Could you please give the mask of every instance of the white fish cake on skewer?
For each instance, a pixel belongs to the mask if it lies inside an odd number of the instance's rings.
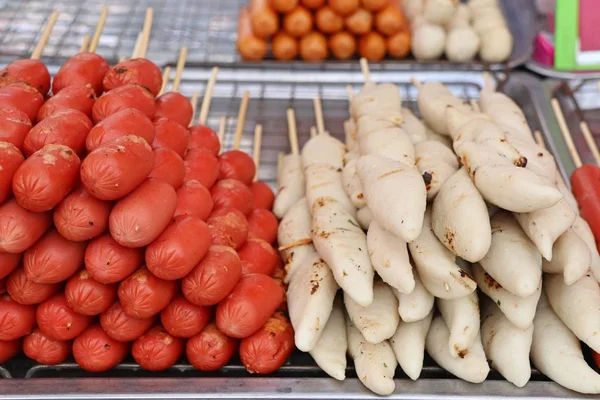
[[[459,378],[472,383],[480,383],[484,381],[489,373],[489,366],[483,348],[480,335],[478,335],[472,347],[463,358],[453,358],[448,350],[448,344],[450,333],[446,325],[442,316],[438,315],[432,321],[426,340],[426,349],[428,353],[439,366]]]
[[[426,189],[422,177],[416,169],[400,162],[366,154],[359,159],[357,165],[357,171],[361,181],[368,205],[372,212],[374,219],[378,221],[381,226],[407,242],[411,242],[419,236],[422,227],[423,217],[426,206]]]
[[[398,301],[391,288],[384,282],[380,280],[375,280],[373,290],[374,294],[373,301],[368,307],[362,307],[351,299],[347,294],[344,294],[344,302],[348,316],[367,342],[376,344],[388,339],[394,334],[400,320],[398,312]]]
[[[431,224],[431,209],[429,206],[425,213],[422,230],[420,236],[413,242],[409,244],[409,249],[422,283],[428,292],[438,298],[451,299],[460,298],[468,295],[476,289],[477,285],[469,273],[456,264],[456,256],[443,245],[434,234]]]
[[[434,304],[434,297],[426,290],[421,281],[418,273],[415,271],[414,275],[415,281],[415,289],[409,294],[404,294],[394,290],[394,293],[398,299],[399,304],[398,308],[398,312],[402,320],[406,322],[413,322],[421,320],[429,314],[433,308]]]
[[[525,330],[520,329],[513,325],[493,302],[485,301],[481,332],[481,336],[486,356],[491,362],[491,368],[497,371],[508,381],[519,387],[523,387],[529,380],[531,376],[531,367],[529,357],[533,336],[534,327],[532,325]]]
[[[343,122],[344,123],[345,141],[348,152],[353,153],[359,153],[358,143],[357,132],[356,122],[351,118]]]
[[[313,349],[323,331],[330,316],[338,286],[329,267],[319,256],[312,246],[310,246],[311,251],[309,255],[304,258],[287,289],[287,301],[290,320],[294,329],[296,347],[300,350],[306,352]]]
[[[525,297],[519,297],[507,291],[488,274],[483,269],[480,265],[474,263],[473,270],[473,275],[480,290],[486,295],[493,300],[511,323],[520,329],[526,330],[532,325],[537,305],[542,292],[542,287],[541,280],[536,291],[531,296]]]
[[[296,271],[298,265],[302,265],[303,259],[312,254],[312,235],[311,231],[312,227],[312,220],[308,206],[308,202],[306,198],[301,198],[290,208],[281,221],[278,228],[278,242],[280,246],[280,252],[284,261],[287,274],[285,280],[288,284]]]
[[[373,299],[373,286],[374,270],[368,255],[366,236],[352,215],[345,211],[342,205],[330,197],[323,197],[316,200],[313,206],[312,233],[313,243],[318,252],[330,267],[339,286],[355,301],[363,307],[369,306]]]
[[[353,324],[351,320],[348,317],[346,320],[348,347],[348,353],[353,359],[357,375],[361,382],[369,389],[379,395],[387,395],[392,394],[395,388],[394,375],[397,365],[397,361],[393,351],[387,340],[377,344],[370,343],[365,340],[358,329]]]
[[[360,226],[364,231],[368,230],[372,221],[372,215],[371,211],[368,206],[363,207],[357,211],[357,220]]]
[[[327,134],[320,134],[309,139],[302,149],[301,154],[303,167],[306,168],[312,164],[327,163],[337,170],[342,170],[344,163],[344,156],[346,152],[346,147],[341,141]]]
[[[417,144],[427,140],[427,130],[425,124],[418,118],[414,115],[410,109],[403,107],[401,111],[403,117],[403,121],[400,126],[410,137],[413,144]]]
[[[600,284],[600,258],[593,233],[588,223],[582,218],[578,215],[573,223],[572,227],[579,236],[586,244],[590,252],[591,258],[591,269],[593,273]]]
[[[600,375],[592,369],[584,359],[579,339],[575,336],[554,312],[544,294],[540,300],[534,321],[534,329],[531,350],[531,359],[534,366],[541,372],[552,380],[560,385],[576,392],[588,394],[600,394]]]
[[[450,250],[458,256],[470,262],[478,262],[486,255],[491,245],[492,235],[489,216],[486,204],[469,177],[465,168],[461,168],[450,177],[442,186],[432,205],[432,228],[439,240]]]
[[[395,333],[389,341],[396,356],[398,362],[403,371],[413,380],[417,380],[422,372],[425,348],[425,340],[430,327],[433,316],[432,310],[424,319],[413,322],[405,322],[401,320]]]
[[[390,83],[377,84],[370,82],[366,82],[363,86],[361,90],[352,100],[350,104],[350,109],[351,115],[357,122],[361,117],[366,115],[394,121],[399,124],[402,123],[401,102],[401,98],[399,90],[397,86]]]
[[[372,221],[367,232],[367,238],[368,252],[373,266],[375,270],[385,283],[402,293],[409,294],[415,289],[415,282],[412,265],[410,264],[407,244],[399,238],[382,228],[377,221]]]
[[[359,145],[361,155],[373,155],[401,162],[406,165],[414,167],[415,163],[415,150],[409,135],[405,131],[398,127],[387,128],[374,130],[370,133],[366,134],[359,134]]]
[[[558,275],[546,274],[544,277],[544,287],[550,304],[554,311],[567,327],[582,341],[595,351],[600,353],[600,287],[596,279],[589,273],[576,282],[571,285],[566,285],[562,276]]]
[[[515,295],[522,297],[531,296],[538,288],[542,273],[541,267],[542,261],[541,255],[534,244],[524,233],[512,215],[506,212],[499,212],[491,218],[492,234],[492,243],[487,254],[480,262],[484,270],[505,289]]]
[[[345,373],[347,362],[347,355],[348,345],[346,331],[345,313],[342,301],[338,298],[334,303],[331,314],[319,339],[313,348],[309,353],[319,367],[329,375],[334,378],[341,381],[345,379]]]
[[[453,151],[440,142],[432,140],[426,140],[415,145],[416,166],[425,181],[427,192],[427,200],[432,201],[437,195],[442,185],[458,170],[459,166],[458,160]]]
[[[478,293],[474,292],[463,298],[449,300],[443,299],[437,299],[437,305],[450,332],[448,346],[449,354],[453,357],[463,358],[470,350],[479,334],[480,323],[479,302],[477,294]]]
[[[325,163],[315,163],[305,167],[306,191],[306,196],[308,201],[309,209],[311,209],[318,198],[325,197],[330,197],[334,199],[343,207],[345,211],[354,216],[356,210],[346,193],[343,186],[342,177],[342,172],[329,164]]]
[[[587,245],[579,236],[572,227],[565,231],[554,243],[552,252],[553,256],[551,261],[543,260],[542,266],[543,272],[557,274],[562,274],[566,285],[570,285],[576,282],[588,272],[591,266],[591,254]]]
[[[366,206],[366,202],[361,183],[356,170],[356,163],[358,159],[358,155],[354,155],[351,157],[347,157],[347,160],[342,172],[342,179],[343,187],[352,204],[358,209]],[[351,152],[346,154],[352,154]]]
[[[298,200],[305,196],[305,182],[301,156],[299,155],[289,154],[283,157],[283,165],[281,169],[280,183],[273,207],[273,211],[276,216],[281,219]]]

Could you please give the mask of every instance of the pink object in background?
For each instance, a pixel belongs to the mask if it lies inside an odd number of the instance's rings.
[[[543,65],[550,67],[554,67],[554,54],[555,56],[554,44],[550,36],[543,32],[541,32],[536,35],[534,42],[534,48],[532,58],[537,62]]]
[[[579,0],[579,31],[580,51],[584,52],[587,51],[600,51],[600,5],[598,0]]]

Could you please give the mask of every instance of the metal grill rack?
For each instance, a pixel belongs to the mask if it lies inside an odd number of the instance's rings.
[[[160,65],[175,62],[180,48],[185,45],[189,49],[188,64],[199,66],[210,64],[232,64],[241,62],[235,46],[239,10],[249,0],[25,0],[0,0],[0,63],[28,56],[32,51],[48,15],[55,9],[61,13],[44,53],[50,63],[58,63],[78,52],[84,35],[92,34],[102,7],[106,4],[111,8],[97,52],[113,63],[122,56],[128,56],[132,53],[138,33],[141,29],[146,7],[153,7],[155,12],[149,49],[147,56]],[[514,48],[513,53],[506,65],[456,64],[441,60],[429,63],[416,63],[414,59],[388,62],[406,70],[418,68],[435,69],[441,66],[446,69],[477,69],[489,68],[498,70],[523,64],[529,57],[532,39],[535,33],[535,9],[532,3],[519,0],[502,0],[508,24],[514,37]],[[303,64],[299,62],[280,63],[271,59],[261,63],[272,67],[278,65],[288,68]],[[329,68],[342,69],[348,68],[353,62],[328,61]]]
[[[580,125],[581,121],[586,121],[593,136],[598,145],[600,142],[600,89],[598,80],[556,81],[551,81],[545,82],[545,85],[552,96],[558,100],[564,115],[568,127],[572,135],[576,147],[584,163],[595,163],[594,159],[581,130]],[[569,173],[573,171],[574,166],[568,153],[565,153],[565,163]],[[558,136],[554,138],[556,143],[562,146],[565,142],[558,131]]]

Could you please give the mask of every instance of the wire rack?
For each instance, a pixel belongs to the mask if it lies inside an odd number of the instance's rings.
[[[581,157],[583,163],[595,163],[591,150],[587,144],[580,127],[580,122],[586,121],[597,145],[600,143],[600,89],[598,80],[580,80],[571,82],[563,81],[549,81],[547,84],[550,88],[552,95],[558,100],[564,115],[568,127],[572,135],[577,150]],[[562,137],[556,139],[562,141]]]
[[[235,46],[239,8],[248,4],[247,0],[0,0],[0,61],[7,62],[28,56],[32,51],[48,16],[54,10],[61,12],[43,56],[51,63],[58,63],[78,52],[84,35],[92,34],[103,6],[108,5],[110,10],[97,52],[113,63],[122,56],[128,56],[132,53],[137,36],[142,28],[146,7],[154,7],[154,21],[147,57],[161,65],[175,62],[181,46],[188,46],[188,65],[240,63],[240,59]],[[513,52],[507,64],[484,65],[479,63],[459,64],[442,60],[423,64],[409,58],[405,60],[387,62],[403,69],[436,68],[468,70],[490,68],[498,70],[523,64],[529,57],[532,39],[535,32],[535,9],[531,3],[518,0],[502,0],[507,22],[515,39]],[[269,59],[263,64],[282,65],[286,68],[303,63],[298,61],[282,63]],[[349,62],[328,61],[329,69],[348,68]]]

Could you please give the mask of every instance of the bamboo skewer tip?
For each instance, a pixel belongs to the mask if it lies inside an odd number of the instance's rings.
[[[214,90],[219,70],[219,67],[213,67],[211,73],[209,80],[207,83],[206,89],[203,98],[200,110],[198,122],[202,125],[206,124]]]
[[[42,32],[42,35],[38,41],[31,55],[30,59],[39,59],[43,53],[56,22],[59,16],[59,11],[53,11],[50,15],[46,24]]]
[[[247,111],[249,100],[250,94],[247,90],[244,94],[240,104],[239,112],[238,113],[238,117],[234,139],[233,150],[239,150],[241,143],[241,139],[243,132]]]
[[[158,95],[159,96],[165,93],[166,88],[170,79],[171,68],[167,65],[163,70],[161,87],[159,92]]]
[[[360,62],[361,72],[362,70],[363,78],[365,83],[371,81],[370,70],[368,62],[366,58],[362,57],[359,62]]]
[[[561,131],[564,140],[568,150],[573,160],[575,167],[578,168],[582,166],[582,161],[574,143],[571,133],[567,125],[562,111],[559,103],[556,98],[551,98],[551,104]]]
[[[91,40],[91,36],[89,35],[85,35],[82,41],[81,47],[80,48],[80,52],[87,52],[89,48]]]
[[[182,77],[183,72],[185,65],[186,60],[188,51],[187,47],[182,47],[179,56],[176,67],[176,72],[173,83],[172,90],[174,92],[178,92]]]
[[[103,8],[93,36],[89,47],[88,51],[94,53],[97,49],[101,35],[103,31],[108,14],[109,10],[109,6],[104,6]]]
[[[256,171],[255,175],[253,179],[256,182],[258,179],[258,174],[260,166],[261,150],[262,140],[262,136],[263,128],[261,124],[257,124],[255,127],[254,134],[253,158],[253,160],[255,165]]]
[[[325,127],[323,113],[322,105],[321,100],[319,96],[316,96],[313,100],[314,110],[316,122],[317,130],[318,134],[324,134],[325,132]]]
[[[221,151],[223,147],[226,127],[227,118],[224,115],[220,118],[218,131],[217,136],[220,146]]]
[[[600,165],[600,152],[593,136],[586,121],[580,121],[580,128],[582,132],[587,144],[591,151],[595,161],[597,165]]]
[[[298,142],[297,129],[295,114],[295,112],[292,108],[288,108],[286,113],[287,117],[288,127],[288,132],[291,150],[292,154],[296,155],[300,154]]]

